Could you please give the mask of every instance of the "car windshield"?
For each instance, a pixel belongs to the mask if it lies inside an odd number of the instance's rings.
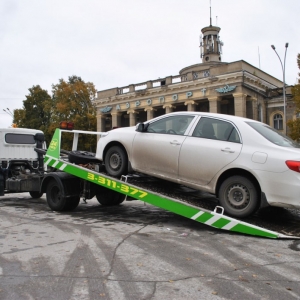
[[[271,142],[279,146],[285,147],[300,148],[300,145],[285,135],[267,125],[262,123],[250,122],[245,122],[259,133],[265,138]]]

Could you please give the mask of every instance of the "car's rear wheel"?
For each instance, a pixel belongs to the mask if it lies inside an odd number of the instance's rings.
[[[243,218],[248,216],[252,214],[257,210],[259,203],[259,192],[256,186],[252,181],[247,178],[243,176],[233,176],[228,178],[221,184],[219,192],[219,199],[221,206],[223,206],[225,213],[233,217]]]
[[[95,158],[95,153],[90,152],[86,151],[72,151],[68,153],[68,156],[69,162],[76,164],[85,164],[99,162],[99,160]]]
[[[109,175],[117,177],[127,174],[128,168],[128,160],[127,155],[124,150],[124,149],[119,146],[114,146],[110,148],[107,150],[104,160],[106,170]]]

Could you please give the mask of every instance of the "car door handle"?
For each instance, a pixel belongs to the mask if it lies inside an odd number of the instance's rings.
[[[232,148],[222,148],[221,150],[222,152],[233,153],[236,151],[232,150],[230,149]]]
[[[176,140],[172,141],[171,140],[170,144],[174,145],[178,145],[182,144],[180,143]]]

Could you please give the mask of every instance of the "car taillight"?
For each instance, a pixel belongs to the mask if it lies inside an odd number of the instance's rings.
[[[296,172],[300,173],[300,161],[291,161],[289,160],[285,162],[289,169],[290,169]]]

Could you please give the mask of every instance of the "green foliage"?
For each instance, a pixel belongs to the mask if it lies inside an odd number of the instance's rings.
[[[55,130],[59,125],[61,121],[72,121],[75,125],[75,129],[89,131],[96,131],[96,111],[92,103],[96,90],[93,84],[89,82],[85,83],[79,76],[70,76],[67,82],[61,78],[58,84],[52,86],[52,90],[53,96],[51,97],[46,90],[43,90],[38,84],[29,89],[29,93],[23,103],[23,108],[14,110],[14,122],[18,127],[25,128],[39,129],[44,132],[47,144],[48,146]],[[81,135],[78,145],[78,150],[82,150],[95,152],[96,146],[96,136],[92,135]],[[71,150],[73,134],[63,134],[62,149]]]
[[[54,112],[52,122],[50,126],[51,131],[58,127],[61,121],[72,121],[75,125],[75,129],[90,131],[96,131],[96,111],[92,104],[92,100],[96,94],[96,90],[93,84],[89,82],[85,83],[80,77],[74,76],[69,77],[67,82],[62,79],[60,79],[58,84],[52,86],[53,100]],[[79,140],[78,149],[95,152],[96,144],[96,137],[91,135],[83,136],[83,134]],[[71,134],[62,140],[62,147],[67,150],[70,150],[72,137]]]
[[[288,128],[289,126],[290,132],[290,137],[295,140],[299,141],[300,139],[300,119],[296,118],[298,119],[293,120],[289,120],[287,123]],[[292,89],[293,101],[295,102],[296,108],[296,113],[300,113],[300,79],[298,79],[298,84],[295,85]],[[298,54],[297,59],[298,68],[300,69],[300,54]],[[297,74],[300,76],[300,73]]]
[[[23,127],[22,124],[22,120],[24,119],[25,115],[25,110],[23,109],[15,109],[14,112],[14,117],[13,121],[15,125],[16,124],[17,127]]]
[[[300,139],[300,119],[294,119],[296,120],[291,120],[287,121],[287,126],[288,126],[290,130],[289,135],[293,140],[299,141]]]
[[[26,96],[26,100],[23,101],[23,108],[14,111],[14,123],[18,126],[16,127],[37,129],[43,131],[45,134],[46,140],[48,143],[52,136],[48,132],[48,128],[51,121],[51,113],[52,101],[51,97],[46,90],[44,90],[38,85],[29,88],[29,94]]]
[[[297,59],[298,68],[300,69],[300,54],[298,54]],[[300,79],[298,81],[300,84]],[[300,73],[297,74],[300,76]]]
[[[298,113],[300,110],[300,84],[296,84],[292,89],[293,101],[294,101],[296,105],[296,109]]]

